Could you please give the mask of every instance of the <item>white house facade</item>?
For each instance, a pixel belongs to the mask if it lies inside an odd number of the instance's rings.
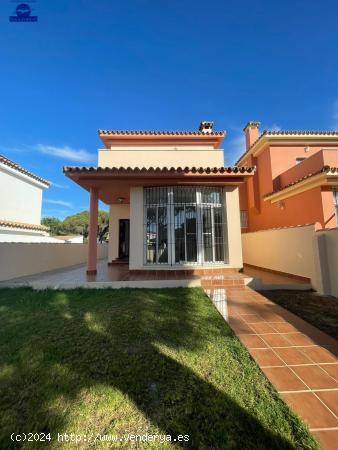
[[[2,155],[0,155],[0,242],[61,242],[49,237],[48,228],[41,224],[42,197],[44,189],[48,188],[50,183],[44,179],[34,174]]]

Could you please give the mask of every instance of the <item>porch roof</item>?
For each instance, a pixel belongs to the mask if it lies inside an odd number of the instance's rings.
[[[152,186],[169,184],[174,185],[207,185],[211,186],[230,185],[237,185],[243,183],[245,178],[253,175],[256,167],[183,167],[162,167],[139,168],[123,167],[75,167],[65,166],[63,169],[65,175],[82,187],[88,191],[92,188],[97,188],[99,193],[100,200],[107,204],[114,204],[121,203],[117,200],[122,197],[125,203],[129,203],[129,192],[131,186]]]

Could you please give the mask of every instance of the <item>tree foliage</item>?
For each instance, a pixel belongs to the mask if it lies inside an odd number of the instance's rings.
[[[57,218],[53,217],[46,217],[41,220],[42,225],[49,227],[50,231],[50,234],[54,235],[58,235],[60,230],[61,230],[62,225],[62,221]]]
[[[46,217],[42,219],[41,223],[44,225],[49,227],[51,235],[83,235],[86,239],[88,235],[89,215],[89,211],[83,211],[67,217],[62,221],[57,218],[53,217]],[[101,241],[106,240],[108,232],[109,222],[109,216],[108,212],[104,211],[99,211],[98,218],[98,235]]]

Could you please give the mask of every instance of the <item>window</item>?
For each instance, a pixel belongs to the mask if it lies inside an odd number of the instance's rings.
[[[240,213],[240,218],[241,228],[248,228],[248,218],[247,211],[245,210],[241,210]]]
[[[333,195],[335,210],[336,218],[336,222],[338,226],[338,190],[337,188],[333,188]]]
[[[307,158],[305,157],[297,157],[296,160],[296,165],[300,164],[302,162]]]
[[[225,245],[226,223],[222,188],[212,187],[173,186],[175,187],[158,187],[144,188],[145,246],[145,264],[168,264],[175,265],[186,264],[223,263],[226,259],[227,246]]]
[[[168,192],[167,188],[159,188],[155,191],[149,189],[145,190],[145,201],[147,205],[145,213],[145,218],[147,258],[146,263],[168,263],[168,219],[167,202]]]

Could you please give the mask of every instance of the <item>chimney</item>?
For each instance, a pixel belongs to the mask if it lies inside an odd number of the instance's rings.
[[[246,124],[246,125],[243,130],[245,134],[246,142],[246,152],[250,148],[255,141],[259,138],[259,130],[260,122],[255,122],[251,121]]]
[[[202,121],[200,124],[199,128],[199,132],[206,134],[211,134],[213,132],[213,128],[214,122],[208,121]]]

